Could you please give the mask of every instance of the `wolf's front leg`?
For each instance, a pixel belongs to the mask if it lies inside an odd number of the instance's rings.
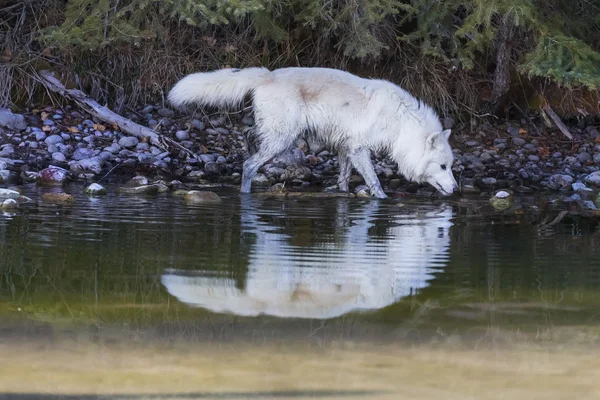
[[[348,156],[342,153],[338,154],[339,173],[337,182],[339,190],[343,192],[349,192],[349,182],[351,174],[352,166]]]
[[[370,152],[367,148],[360,148],[349,153],[349,158],[355,168],[363,177],[367,186],[370,187],[371,195],[380,199],[387,198],[387,195],[384,193],[371,161]]]

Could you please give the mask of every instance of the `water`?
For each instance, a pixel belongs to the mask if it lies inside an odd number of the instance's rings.
[[[222,205],[187,207],[181,198],[171,196],[145,197],[111,195],[94,199],[78,194],[75,206],[35,204],[21,212],[0,217],[0,399],[276,399],[297,398],[320,399],[497,399],[528,399],[597,398],[600,394],[600,230],[596,221],[571,219],[539,233],[529,211],[517,216],[480,215],[477,202],[465,204],[419,199],[386,202],[352,199],[270,199],[224,191]],[[37,200],[42,191],[26,186],[25,194]],[[74,186],[66,189],[76,195],[82,188]]]

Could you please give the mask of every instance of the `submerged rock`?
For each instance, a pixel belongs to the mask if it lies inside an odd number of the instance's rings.
[[[2,201],[0,201],[0,208],[4,210],[9,210],[18,208],[18,202],[14,199],[10,198]]]
[[[119,188],[119,192],[121,193],[128,194],[146,194],[153,195],[158,193],[159,189],[157,186],[153,185],[145,185],[141,186],[137,186],[133,187],[125,186]]]
[[[108,192],[106,188],[101,185],[97,183],[91,183],[84,191],[85,193],[89,195],[106,195]]]
[[[71,195],[66,193],[46,193],[41,196],[42,201],[49,203],[56,204],[71,204],[75,202],[75,198]]]
[[[221,198],[217,194],[213,192],[207,191],[189,191],[184,197],[186,203],[191,204],[213,204],[222,202]]]
[[[124,187],[134,188],[137,187],[149,185],[149,182],[147,178],[143,176],[136,176],[134,177],[124,184]]]
[[[490,203],[496,210],[501,211],[508,209],[512,204],[512,196],[510,193],[501,190],[496,193],[492,198],[489,199]]]

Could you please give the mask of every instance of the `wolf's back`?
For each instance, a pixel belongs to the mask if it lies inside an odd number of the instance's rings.
[[[241,104],[247,94],[259,85],[264,82],[270,73],[269,69],[257,67],[256,68],[238,69],[225,69],[209,72],[191,74],[185,77],[178,82],[169,93],[168,98],[169,102],[175,106],[181,106],[193,103],[206,106],[223,107],[229,107]]]

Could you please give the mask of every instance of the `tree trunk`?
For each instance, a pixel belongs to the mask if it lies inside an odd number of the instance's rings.
[[[491,96],[489,102],[489,108],[491,112],[496,112],[509,90],[510,86],[510,65],[512,50],[512,40],[514,32],[512,23],[503,21],[500,30],[500,35],[498,43],[498,48],[496,56],[496,68],[494,74],[493,86]]]

